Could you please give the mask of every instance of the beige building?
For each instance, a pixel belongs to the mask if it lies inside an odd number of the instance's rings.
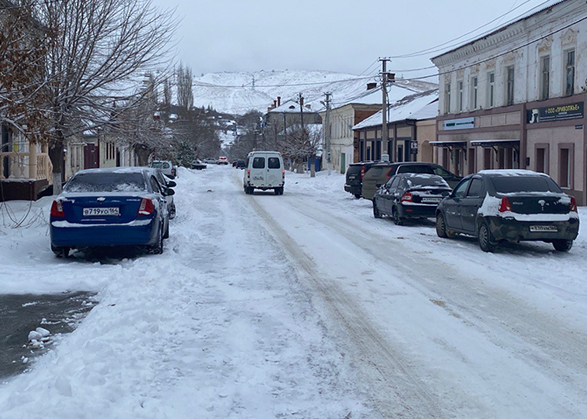
[[[457,174],[464,175],[484,169],[501,168],[516,168],[529,169],[547,173],[568,193],[574,196],[581,205],[587,205],[587,187],[586,162],[587,158],[584,108],[587,92],[587,7],[583,0],[565,0],[526,16],[485,36],[432,59],[440,74],[439,116],[437,120],[437,139],[433,144],[435,148],[434,159]]]
[[[349,164],[360,161],[359,150],[359,136],[357,132],[353,131],[353,127],[367,118],[371,116],[381,109],[381,105],[373,104],[349,103],[331,110],[330,115],[330,148],[332,169],[345,174]],[[322,120],[326,121],[326,111],[321,112]]]

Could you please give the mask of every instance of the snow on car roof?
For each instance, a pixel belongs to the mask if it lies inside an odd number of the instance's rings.
[[[482,170],[477,173],[482,174],[491,175],[504,176],[547,176],[546,174],[524,169],[489,169],[487,170]]]

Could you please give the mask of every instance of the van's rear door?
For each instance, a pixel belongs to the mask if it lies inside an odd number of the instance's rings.
[[[266,179],[267,185],[272,187],[279,186],[282,182],[283,177],[282,172],[283,169],[280,157],[277,155],[267,155],[267,164]]]
[[[250,171],[250,181],[252,186],[258,187],[262,187],[266,186],[266,174],[267,170],[266,159],[265,155],[259,154],[254,154],[253,159]]]

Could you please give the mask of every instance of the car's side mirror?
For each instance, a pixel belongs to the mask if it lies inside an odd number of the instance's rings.
[[[176,187],[177,185],[175,181],[168,181],[167,183],[167,187],[170,188]]]
[[[170,188],[166,188],[164,192],[165,197],[166,196],[170,196],[175,194],[175,191],[174,190]]]

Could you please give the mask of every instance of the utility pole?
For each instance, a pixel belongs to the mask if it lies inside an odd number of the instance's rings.
[[[326,106],[325,127],[324,132],[325,144],[326,152],[326,163],[328,174],[330,174],[331,166],[331,138],[330,121],[331,101],[331,97],[332,93],[329,92],[325,93],[326,98],[325,102]]]
[[[388,142],[387,111],[388,106],[387,101],[387,70],[386,66],[388,61],[391,61],[387,58],[381,58],[378,60],[382,62],[381,82],[382,96],[382,130],[381,147],[382,151],[385,144],[386,146]],[[393,156],[393,149],[387,151],[391,161],[394,161]],[[375,147],[375,154],[377,151],[377,147]]]

